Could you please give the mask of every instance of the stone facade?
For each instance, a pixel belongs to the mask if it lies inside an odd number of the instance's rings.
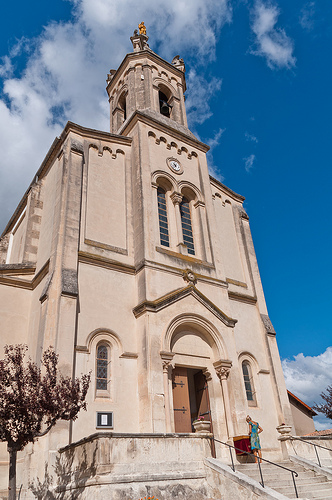
[[[248,433],[245,418],[248,413],[263,426],[262,447],[266,458],[278,459],[282,457],[276,427],[283,422],[293,424],[273,326],[268,316],[247,215],[243,208],[244,198],[209,176],[206,158],[208,146],[199,141],[187,128],[184,94],[186,87],[183,61],[177,56],[170,65],[149,49],[146,35],[133,35],[132,40],[134,51],[126,56],[117,71],[112,70],[108,76],[107,90],[110,104],[111,133],[96,131],[68,122],[61,136],[54,141],[35,178],[8,224],[0,240],[0,318],[3,343],[28,343],[31,357],[38,361],[43,350],[52,344],[58,353],[61,370],[66,374],[78,375],[92,371],[92,382],[87,396],[88,408],[73,424],[61,422],[46,436],[19,454],[19,478],[28,499],[27,483],[35,480],[44,481],[46,463],[53,464],[68,452],[59,450],[104,430],[122,435],[122,456],[131,455],[132,435],[156,434],[160,443],[181,432],[192,433],[191,422],[202,413],[212,422],[213,435],[222,442],[232,442],[232,437]],[[6,490],[8,459],[5,445],[1,445],[1,489]],[[227,453],[220,444],[214,452],[227,461]],[[138,458],[132,467],[139,475]],[[189,439],[184,446],[189,454],[188,443],[197,442]],[[143,496],[139,487],[134,494]]]

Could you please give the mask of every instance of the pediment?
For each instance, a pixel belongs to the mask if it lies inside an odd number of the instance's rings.
[[[221,310],[208,298],[197,289],[194,285],[191,284],[187,286],[173,291],[153,301],[144,301],[133,309],[133,312],[136,318],[147,312],[153,312],[155,313],[189,296],[193,297],[211,312],[227,326],[234,327],[237,321],[237,320],[229,317]]]

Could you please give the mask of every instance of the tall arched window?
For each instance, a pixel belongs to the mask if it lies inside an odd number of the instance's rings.
[[[180,209],[182,228],[183,236],[183,240],[187,247],[188,254],[194,255],[195,253],[192,226],[191,218],[189,200],[183,196],[182,202],[180,204]]]
[[[246,394],[246,397],[249,405],[252,406],[256,405],[256,401],[255,394],[252,377],[250,364],[247,360],[242,362],[242,367],[244,382]]]
[[[166,191],[162,188],[158,187],[157,191],[158,203],[159,228],[160,232],[160,241],[161,245],[169,247],[169,240],[168,221],[167,214],[166,195]]]
[[[96,364],[96,391],[101,390],[105,391],[108,390],[109,372],[109,348],[105,343],[98,345],[97,349]]]

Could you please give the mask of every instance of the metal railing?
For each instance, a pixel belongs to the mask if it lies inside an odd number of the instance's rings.
[[[318,462],[319,467],[322,467],[318,453],[316,447],[317,447],[328,450],[328,451],[332,452],[332,449],[313,443],[310,442],[304,439],[300,438],[296,436],[291,436],[291,439],[298,440],[306,443],[307,444],[314,446],[316,455]]]
[[[260,483],[263,488],[265,487],[264,482],[260,461],[263,460],[263,461],[278,467],[288,471],[292,474],[293,483],[296,496],[296,498],[299,498],[295,480],[295,477],[298,477],[298,473],[295,471],[286,467],[282,466],[279,464],[275,463],[263,458],[257,457],[258,459],[258,466],[261,479]],[[235,473],[235,469],[234,462],[232,452],[232,448],[236,450],[241,452],[241,454],[244,454],[249,455],[255,457],[254,453],[247,452],[241,449],[224,442],[221,441],[212,437],[210,439],[226,446],[229,448],[232,466],[232,469]]]

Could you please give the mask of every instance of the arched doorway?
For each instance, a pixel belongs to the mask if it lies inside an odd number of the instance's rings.
[[[212,418],[207,380],[202,369],[176,366],[172,372],[172,384],[173,404],[175,432],[194,432],[193,423],[196,419],[201,418],[211,422],[210,432],[212,432]]]
[[[212,417],[209,392],[207,380],[205,373],[211,371],[214,355],[215,345],[210,335],[196,324],[196,325],[183,324],[176,329],[172,336],[170,346],[173,354],[174,369],[172,371],[172,390],[174,421],[174,428],[175,432],[193,432],[193,421],[200,417],[212,422]]]

